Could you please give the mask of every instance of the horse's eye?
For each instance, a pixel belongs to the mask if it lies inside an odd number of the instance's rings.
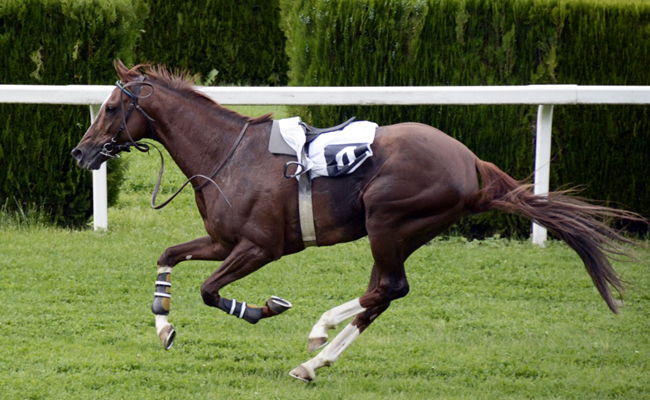
[[[105,110],[106,108],[106,112],[111,113],[116,111],[117,109],[117,107],[110,105],[106,105]]]

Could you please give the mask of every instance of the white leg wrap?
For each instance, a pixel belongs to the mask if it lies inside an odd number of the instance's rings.
[[[160,266],[157,271],[158,274],[167,273],[171,273],[172,271],[172,267]]]
[[[317,356],[302,364],[302,366],[311,371],[313,371],[324,366],[329,366],[334,363],[345,350],[357,339],[360,334],[359,328],[349,323]]]
[[[157,334],[159,335],[162,329],[169,324],[167,315],[155,315],[155,319]]]
[[[155,321],[157,333],[159,335],[161,331],[165,326],[169,325],[168,319],[168,315],[155,315]],[[157,272],[159,275],[162,274],[171,273],[173,268],[164,266],[159,266]],[[168,282],[156,281],[156,285],[165,286],[171,286],[171,283]],[[164,293],[155,293],[155,297],[156,296],[171,298],[171,295]]]
[[[357,298],[334,308],[324,313],[315,325],[309,335],[309,339],[327,337],[327,331],[335,328],[342,322],[350,318],[359,314],[366,310],[360,304],[359,299]]]

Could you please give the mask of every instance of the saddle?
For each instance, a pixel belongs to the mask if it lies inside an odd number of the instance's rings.
[[[317,128],[304,123],[298,116],[274,121],[269,140],[269,151],[277,155],[281,154],[296,156],[298,161],[290,161],[285,164],[285,177],[290,178],[297,177],[309,171],[312,178],[319,176],[335,177],[351,173],[373,153],[369,146],[373,142],[377,123],[366,121],[355,121],[355,116],[338,125],[326,128]],[[292,174],[287,174],[287,168],[291,166],[296,166],[296,171]]]
[[[306,141],[306,145],[307,145],[317,138],[319,135],[330,132],[342,130],[356,119],[356,117],[352,117],[344,122],[338,125],[326,128],[317,128],[309,125],[301,121],[299,124],[303,127],[305,131]]]
[[[285,178],[298,178],[298,207],[302,236],[305,247],[317,245],[313,211],[311,181],[314,176],[337,176],[354,172],[359,165],[373,154],[370,145],[373,141],[377,124],[368,121],[358,122],[348,128],[353,130],[354,141],[349,138],[350,132],[343,133],[344,129],[354,121],[354,117],[341,124],[327,128],[317,128],[304,123],[297,117],[274,121],[269,141],[269,151],[274,154],[291,155],[297,157],[297,161],[290,161],[285,164],[284,171]],[[314,142],[319,136],[328,133],[333,133],[321,140]],[[295,172],[291,174],[286,170],[291,166],[295,166]]]

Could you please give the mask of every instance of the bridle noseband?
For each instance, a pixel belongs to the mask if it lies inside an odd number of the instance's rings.
[[[101,154],[111,158],[119,158],[119,152],[123,151],[130,152],[130,148],[134,147],[141,152],[148,152],[150,148],[147,144],[135,142],[131,136],[127,125],[128,121],[131,116],[134,109],[136,109],[148,120],[151,133],[151,138],[155,138],[155,129],[153,123],[155,120],[144,111],[139,104],[139,99],[150,97],[153,93],[153,85],[145,80],[145,76],[139,76],[134,81],[124,84],[120,81],[116,81],[116,85],[120,90],[120,101],[123,95],[127,96],[131,99],[128,109],[125,113],[123,101],[121,102],[122,108],[122,123],[119,129],[109,142],[105,143],[100,153]],[[124,130],[128,137],[128,141],[122,144],[118,144],[118,138]],[[143,85],[151,88],[151,92],[146,96],[142,97],[140,93]],[[133,86],[133,90],[128,89]]]

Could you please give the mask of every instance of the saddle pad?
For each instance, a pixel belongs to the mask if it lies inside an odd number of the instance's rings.
[[[302,126],[300,117],[294,117],[274,121],[269,150],[275,154],[287,154],[297,156],[298,162],[305,166],[305,170],[309,172],[311,178],[324,176],[335,177],[354,172],[359,166],[373,154],[370,146],[374,140],[377,124],[369,121],[359,121],[351,123],[341,130],[329,132],[320,135],[308,145],[308,155],[305,151],[305,132]]]

